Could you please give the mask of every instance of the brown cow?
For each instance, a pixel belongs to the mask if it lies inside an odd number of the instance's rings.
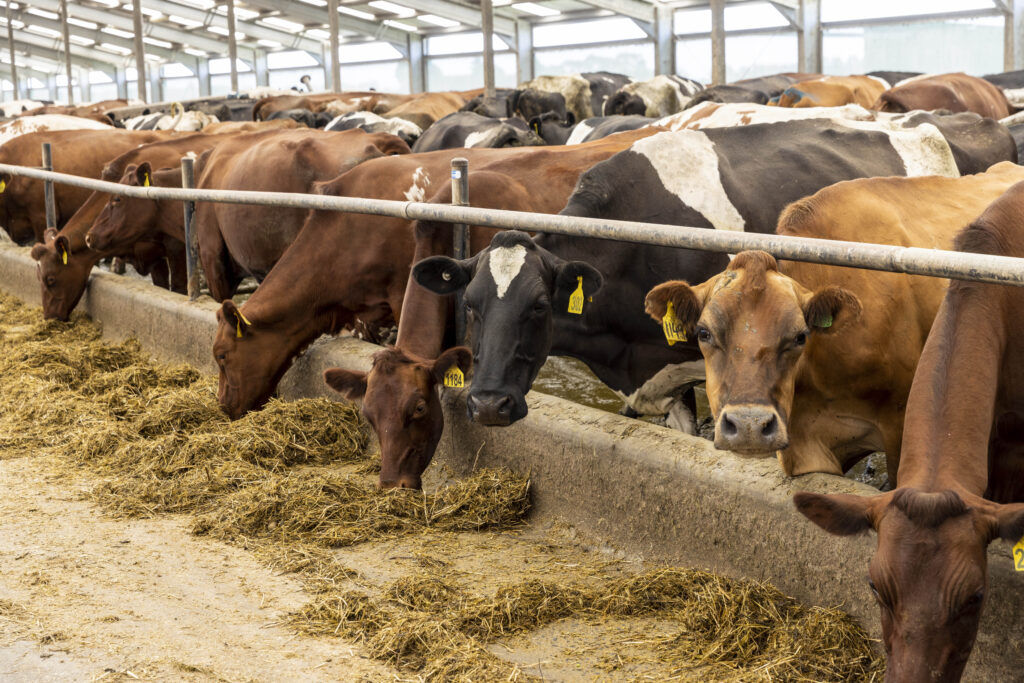
[[[383,115],[387,118],[396,117],[412,122],[424,130],[441,118],[459,110],[468,100],[464,95],[458,92],[440,92],[436,93],[423,93],[408,101],[390,109]]]
[[[207,134],[243,133],[279,129],[294,129],[299,127],[299,123],[292,119],[287,118],[267,121],[223,121],[203,126],[202,133]]]
[[[121,129],[109,128],[101,130],[42,131],[21,135],[0,146],[0,163],[36,167],[41,164],[41,145],[45,142],[51,143],[54,170],[58,172],[98,179],[107,161],[140,145],[166,139],[174,133],[159,131],[128,131]],[[0,198],[0,222],[14,241],[19,243],[42,242],[45,228],[45,207],[42,181],[20,176],[0,175],[4,185]],[[54,188],[58,228],[64,225],[92,193],[88,190],[57,183]]]
[[[311,193],[315,182],[327,180],[342,174],[364,161],[393,154],[409,154],[409,146],[396,136],[384,133],[371,134],[358,129],[335,132],[300,129],[256,133],[237,136],[203,155],[196,166],[197,187],[201,189],[236,190]],[[233,296],[239,282],[249,274],[261,282],[300,230],[308,214],[306,209],[203,202],[197,205],[195,220],[202,263],[212,296],[220,302]]]
[[[971,111],[988,118],[999,119],[1005,118],[1015,111],[1000,88],[985,80],[962,73],[945,74],[912,78],[882,94],[872,108],[880,111],[900,113],[915,110],[934,110],[943,109],[955,112]]]
[[[181,248],[159,239],[160,249],[154,249],[152,241],[142,245],[140,254],[133,248],[122,251],[100,252],[88,249],[85,238],[89,229],[108,201],[109,194],[101,192],[91,192],[60,232],[47,235],[45,241],[33,247],[32,255],[38,263],[38,270],[41,283],[44,318],[67,320],[83,294],[93,267],[103,256],[128,255],[136,258],[136,266],[141,272],[146,271],[148,262],[163,258],[161,251],[170,249],[176,270],[173,278],[168,278],[163,267],[154,273],[154,284],[183,291],[185,278],[179,253]],[[180,164],[180,158],[189,153],[200,153],[226,140],[231,136],[195,134],[189,136],[176,136],[171,139],[132,148],[106,164],[97,174],[101,179],[114,182],[120,179],[128,166],[149,160],[158,167]]]
[[[218,313],[219,325],[213,351],[220,369],[219,404],[234,419],[265,402],[296,355],[322,333],[334,334],[359,319],[370,324],[389,319],[399,320],[400,312],[413,310],[433,323],[424,332],[423,350],[405,345],[406,350],[424,359],[438,356],[444,336],[448,301],[424,291],[419,306],[402,306],[415,249],[408,220],[324,211],[312,212],[298,237],[250,299],[239,309],[227,301]],[[660,131],[654,128],[620,134],[574,147],[440,150],[435,152],[369,161],[321,187],[325,193],[381,199],[450,201],[450,161],[455,156],[467,156],[474,171],[469,175],[475,205],[488,207],[501,206],[512,196],[526,199],[521,208],[554,213],[562,208],[581,171],[623,149],[640,137]],[[475,180],[499,175],[506,176],[494,192],[474,191]],[[473,229],[473,250],[485,247],[493,230]],[[444,238],[427,239],[427,250]],[[514,196],[509,190],[520,187]]]
[[[751,454],[776,454],[787,476],[823,471],[841,475],[863,456],[884,449],[891,478],[897,473],[906,399],[917,361],[945,288],[944,280],[788,261],[780,267],[764,251],[737,254],[726,271],[695,287],[676,280],[654,288],[646,299],[647,312],[661,322],[671,301],[679,323],[698,340],[705,359],[708,401],[716,420],[715,447]],[[1024,180],[1024,168],[1004,161],[983,174],[961,177],[874,178],[839,183],[790,205],[779,219],[779,235],[871,242],[928,248],[950,248],[957,231],[1014,183]]]
[[[972,650],[987,592],[987,545],[999,538],[1014,544],[1024,535],[1024,448],[1024,430],[1021,420],[1024,395],[1019,378],[1024,372],[1024,289],[954,280],[948,288],[923,351],[908,399],[898,490],[874,497],[799,493],[793,498],[798,510],[827,532],[845,537],[873,529],[879,534],[877,548],[869,568],[869,584],[880,607],[883,637],[888,659],[886,682],[921,681],[948,683],[959,681]],[[957,250],[968,252],[1024,258],[1024,182],[1012,187],[957,237]]]
[[[786,89],[777,100],[769,100],[769,105],[794,108],[827,107],[855,104],[865,107],[871,107],[889,86],[880,79],[869,76],[824,76],[816,79],[801,81]]]
[[[352,91],[341,93],[302,94],[268,96],[258,101],[253,108],[253,120],[264,120],[276,112],[299,108],[316,112],[327,111],[333,115],[354,111],[370,111],[381,114],[402,103],[415,98],[415,95],[401,95],[368,91],[362,92]]]

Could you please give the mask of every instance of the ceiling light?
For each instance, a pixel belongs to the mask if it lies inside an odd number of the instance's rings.
[[[421,21],[441,27],[446,28],[452,28],[460,25],[460,22],[443,17],[430,14],[424,14],[416,17]]]
[[[366,4],[372,7],[394,14],[402,18],[410,18],[416,14],[415,10],[384,0],[372,0]]]
[[[265,17],[258,20],[258,23],[262,24],[290,32],[300,32],[304,30],[305,26],[301,24],[276,17]]]
[[[520,3],[515,3],[511,5],[513,8],[531,14],[542,17],[558,15],[562,13],[558,10],[547,7],[531,2],[522,2]]]
[[[416,32],[418,28],[409,24],[393,20],[385,20],[383,23],[388,26],[409,32]]]
[[[134,36],[133,32],[126,31],[112,27],[107,26],[100,29],[101,32],[123,38],[133,38]]]
[[[340,13],[370,21],[376,20],[376,16],[374,14],[359,10],[354,9],[344,6],[338,6],[338,12]]]

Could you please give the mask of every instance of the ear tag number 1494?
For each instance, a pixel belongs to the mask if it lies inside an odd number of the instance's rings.
[[[678,342],[683,342],[687,341],[684,327],[675,315],[673,303],[671,301],[667,303],[667,309],[665,314],[662,319],[662,326],[668,345],[671,346]]]

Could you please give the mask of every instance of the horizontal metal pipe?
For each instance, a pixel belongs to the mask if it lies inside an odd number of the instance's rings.
[[[1020,286],[1024,286],[1024,259],[940,250],[688,227],[436,204],[290,193],[182,189],[132,186],[0,163],[0,171],[67,184],[92,190],[139,198],[278,206],[380,215],[412,220],[427,220],[562,234],[723,253],[735,253],[746,250],[762,250],[782,259],[910,274]]]

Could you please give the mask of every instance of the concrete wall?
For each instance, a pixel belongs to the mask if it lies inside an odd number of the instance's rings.
[[[872,494],[875,490],[844,478],[822,475],[786,478],[774,460],[747,459],[715,449],[705,440],[532,392],[528,397],[530,416],[508,428],[487,428],[467,421],[462,393],[449,390],[445,397],[447,425],[436,460],[460,474],[479,466],[504,466],[531,474],[537,515],[558,517],[624,551],[657,562],[709,568],[729,575],[767,580],[809,604],[842,605],[878,635],[878,612],[866,583],[868,564],[875,547],[871,535],[842,540],[825,534],[795,512],[790,497],[799,490]],[[210,352],[215,326],[215,304],[208,299],[191,305],[182,297],[118,276],[97,272],[80,308],[104,323],[104,335],[115,339],[133,335],[158,358],[190,362],[207,371],[215,370]],[[1017,680],[1024,661],[1024,598],[1005,543],[995,543],[990,551],[990,598],[965,681]],[[366,370],[375,347],[350,338],[320,339],[287,373],[280,389],[283,396],[331,395],[320,377],[324,368],[335,366]],[[0,289],[38,304],[39,287],[27,249],[0,246]]]

